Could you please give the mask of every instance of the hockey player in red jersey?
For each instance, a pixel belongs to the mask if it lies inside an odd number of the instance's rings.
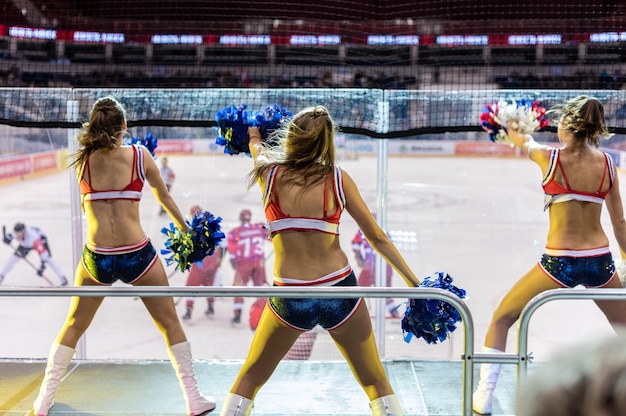
[[[261,286],[266,284],[265,261],[265,245],[267,238],[267,232],[263,223],[251,224],[251,210],[245,209],[240,212],[239,217],[241,224],[229,232],[228,237],[228,251],[230,255],[230,262],[235,271],[233,286],[246,286],[250,281],[255,286]],[[231,323],[240,323],[244,300],[241,296],[234,299],[234,315]]]

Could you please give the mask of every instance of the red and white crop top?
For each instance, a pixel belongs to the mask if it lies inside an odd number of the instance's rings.
[[[578,201],[602,204],[613,184],[615,169],[613,159],[606,153],[604,153],[606,162],[603,177],[597,192],[590,192],[578,191],[571,189],[565,172],[559,158],[560,153],[559,149],[552,149],[547,173],[542,182],[542,186],[545,194],[544,209],[547,209],[552,204],[570,201]],[[554,179],[557,170],[560,170],[565,183],[565,187]],[[604,191],[602,191],[608,171],[609,187]]]
[[[297,231],[318,231],[336,235],[340,234],[338,228],[342,212],[345,206],[345,196],[343,186],[342,172],[339,167],[335,167],[334,175],[329,175],[326,179],[326,185],[325,189],[328,189],[329,181],[332,180],[332,189],[338,206],[336,212],[329,216],[327,212],[328,200],[328,193],[324,191],[324,199],[323,204],[324,211],[323,218],[294,217],[286,215],[281,209],[278,200],[278,196],[274,191],[274,184],[279,166],[273,166],[269,171],[267,175],[266,188],[263,197],[269,237],[273,237],[277,233],[288,230]]]
[[[110,200],[121,199],[137,201],[141,200],[145,177],[145,170],[142,151],[140,146],[136,145],[131,145],[133,152],[133,168],[129,184],[121,190],[96,190],[91,187],[91,177],[89,163],[89,158],[82,167],[79,177],[79,185],[83,203],[101,200]]]

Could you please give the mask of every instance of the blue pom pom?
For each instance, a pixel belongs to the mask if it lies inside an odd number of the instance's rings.
[[[266,143],[272,132],[281,127],[283,123],[291,119],[293,114],[289,112],[277,105],[268,105],[265,110],[252,113],[246,111],[248,105],[242,104],[237,107],[232,105],[216,112],[216,117],[218,136],[215,142],[217,145],[224,146],[224,153],[234,155],[242,153],[250,156],[249,147],[249,143],[248,128],[252,126],[259,127],[262,139]],[[277,143],[270,143],[274,145]]]
[[[262,141],[271,145],[271,146],[275,146],[279,144],[271,136],[273,132],[282,127],[283,123],[287,122],[293,118],[293,114],[285,109],[276,104],[272,105],[268,105],[264,111],[256,113],[254,118],[253,125],[259,127]]]
[[[232,105],[221,110],[217,111],[215,119],[218,125],[218,136],[215,143],[224,147],[224,153],[234,155],[241,153],[250,155],[248,146],[249,142],[248,131],[248,127],[253,125],[253,118],[250,113],[246,111],[247,105],[243,104],[236,107]]]
[[[158,145],[158,141],[149,131],[144,138],[140,136],[135,137],[131,137],[131,141],[130,144],[140,144],[147,148],[150,152],[154,159],[155,156],[155,151]]]
[[[457,310],[450,304],[444,301],[429,299],[408,299],[407,306],[402,322],[402,328],[404,335],[405,342],[409,343],[413,336],[420,337],[430,344],[434,344],[444,341],[449,337],[449,333],[456,329],[456,323],[461,321],[461,317]],[[453,278],[444,272],[436,272],[434,276],[429,276],[424,279],[419,287],[436,288],[447,290],[461,298],[465,298],[466,294],[465,290],[452,285]]]
[[[193,263],[199,263],[207,256],[213,254],[216,248],[225,237],[220,225],[222,217],[216,217],[208,211],[198,211],[191,220],[187,222],[189,229],[186,233],[181,233],[171,222],[169,226],[162,229],[162,233],[168,237],[165,243],[165,249],[161,249],[161,254],[165,256],[166,265],[176,262],[176,266],[179,270],[184,271],[188,270]]]

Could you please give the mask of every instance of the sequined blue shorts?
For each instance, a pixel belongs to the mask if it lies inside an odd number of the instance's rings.
[[[569,250],[548,250],[543,254],[539,263],[545,273],[559,284],[563,286],[572,288],[578,285],[582,285],[586,287],[603,287],[614,277],[616,270],[611,253],[605,248],[600,249],[575,251]]]
[[[92,280],[102,284],[109,285],[119,280],[125,283],[132,284],[144,276],[147,271],[151,268],[158,259],[157,254],[149,239],[147,238],[138,243],[130,246],[118,247],[101,247],[85,245],[82,257],[82,266]]]
[[[273,312],[284,324],[297,330],[306,331],[313,329],[318,324],[327,330],[335,329],[348,320],[356,310],[362,299],[356,298],[347,299],[333,298],[286,298],[270,297],[268,301],[270,307]],[[331,286],[358,286],[355,274],[352,271],[348,276]]]

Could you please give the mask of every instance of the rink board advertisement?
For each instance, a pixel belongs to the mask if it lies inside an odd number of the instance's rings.
[[[55,170],[59,168],[59,160],[60,154],[66,154],[67,152],[59,152],[54,151],[50,152],[38,153],[28,155],[18,156],[0,159],[0,180],[8,179]]]

